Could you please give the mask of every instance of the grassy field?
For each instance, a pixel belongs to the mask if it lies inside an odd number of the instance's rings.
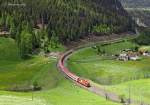
[[[121,105],[111,102],[107,101],[103,98],[96,95],[80,88],[76,86],[68,80],[65,79],[60,73],[57,69],[56,66],[57,60],[52,58],[46,58],[42,56],[35,56],[28,60],[22,60],[19,56],[19,51],[14,41],[15,40],[10,39],[0,38],[0,91],[0,105]],[[42,91],[32,92],[13,92],[5,91],[3,90],[10,89],[23,89],[30,88],[33,84],[35,80],[38,84],[38,85],[42,87]],[[32,97],[33,95],[33,99],[32,101]]]
[[[6,60],[13,61],[17,61],[21,60],[19,54],[19,49],[18,49],[16,44],[13,39],[9,38],[8,39],[4,38],[0,38],[0,60],[4,60],[8,61]]]
[[[134,89],[132,87],[133,93],[135,89],[136,90],[132,98],[136,100],[139,100],[139,93],[138,89],[143,89],[143,93],[142,93],[141,97],[144,101],[149,103],[149,99],[150,95],[148,88],[149,90],[149,79],[139,80],[144,78],[148,78],[150,74],[150,65],[149,67],[150,61],[150,57],[142,57],[142,59],[138,61],[129,61],[123,62],[125,61],[119,61],[115,59],[110,58],[112,57],[102,56],[98,55],[97,52],[90,47],[87,48],[79,50],[72,55],[71,56],[68,61],[68,66],[72,72],[73,72],[82,77],[88,78],[92,80],[97,83],[101,84],[102,85],[106,85],[106,88],[109,90],[119,94],[120,95],[124,94],[127,98],[128,93],[126,89],[128,89],[128,84],[131,84]],[[105,50],[108,55],[113,55],[117,53],[118,54],[121,50],[133,48],[138,45],[135,44],[131,42],[122,42],[118,43],[104,46],[101,47]],[[126,82],[131,80],[136,80],[134,81],[128,82]],[[148,48],[150,47],[145,47]]]
[[[96,50],[92,49],[91,47],[80,50],[76,52],[72,55],[68,61],[68,65],[71,71],[72,71],[80,76],[82,76],[88,78],[89,78],[94,81],[103,84],[115,84],[123,82],[134,79],[138,79],[147,77],[150,72],[149,70],[150,68],[149,63],[150,65],[150,57],[142,57],[142,59],[138,61],[129,61],[125,62],[114,59],[109,55],[114,55],[119,53],[123,50],[126,49],[133,48],[138,45],[131,42],[119,42],[121,43],[117,43],[109,45],[102,46],[102,49],[105,49],[106,53],[110,56],[101,56],[97,54]]]
[[[19,89],[23,89],[23,88],[27,89],[31,88],[31,87],[35,81],[43,88],[50,87],[48,88],[55,86],[59,80],[59,79],[57,76],[61,74],[56,74],[54,70],[56,63],[56,59],[48,58],[46,58],[42,56],[35,56],[28,60],[22,60],[19,56],[19,51],[15,43],[12,39],[8,39],[2,38],[0,40],[0,79],[0,89],[2,90]],[[51,81],[51,84],[45,83],[48,82]]]
[[[59,80],[60,79],[56,76],[61,74],[53,74],[56,72],[52,69],[55,68],[56,60],[52,59],[52,58],[50,59],[42,57],[35,57],[31,59],[30,60],[17,62],[9,61],[0,61],[0,89],[4,89],[23,88],[30,88],[30,87],[35,81],[38,82],[39,85],[43,87],[41,88],[46,88],[48,86],[49,88],[54,86],[55,85],[56,85]],[[47,84],[48,81],[51,81],[51,84]],[[54,77],[56,78],[53,78]]]
[[[33,93],[33,101],[32,98],[32,93],[19,93],[11,92],[1,91],[0,94],[0,105],[120,105],[122,104],[113,103],[109,101],[106,101],[105,99],[98,96],[80,88],[71,83],[67,81],[62,81],[57,87],[49,90],[44,91],[36,92]]]
[[[24,93],[18,93],[12,92],[0,91],[0,105],[120,105],[122,104],[113,103],[109,101],[106,101],[105,99],[91,93],[78,87],[73,84],[65,80],[60,83],[55,88],[43,91],[38,92],[34,92],[33,95],[33,101],[32,98],[32,92]]]
[[[98,83],[103,84],[108,84],[108,85],[121,83],[126,81],[138,79],[147,77],[150,72],[150,65],[149,67],[150,62],[150,58],[144,58],[140,61],[132,61],[124,62],[109,60],[105,60],[101,61],[101,59],[99,59],[95,58],[98,60],[86,62],[69,62],[68,64],[72,71],[78,75],[84,77],[88,78]]]
[[[136,80],[123,83],[119,84],[120,85],[105,86],[104,85],[105,89],[108,89],[109,91],[117,93],[119,95],[123,95],[127,98],[129,98],[129,89],[131,93],[130,94],[132,99],[137,100],[143,102],[150,103],[150,99],[149,101],[150,95],[150,79],[139,79],[141,80]]]

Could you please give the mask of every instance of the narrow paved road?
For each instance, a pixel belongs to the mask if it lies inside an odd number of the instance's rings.
[[[94,93],[98,95],[102,96],[109,100],[116,102],[120,102],[120,97],[119,99],[118,95],[114,94],[115,93],[108,92],[105,90],[97,86],[93,85],[91,85],[93,86],[88,89],[89,90]]]

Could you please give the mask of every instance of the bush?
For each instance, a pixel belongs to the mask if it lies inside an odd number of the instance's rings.
[[[34,81],[33,84],[33,90],[36,91],[43,89],[39,86],[39,85],[37,81]]]
[[[123,95],[120,95],[119,97],[121,101],[121,103],[125,103],[125,99],[126,101],[125,96],[126,95],[121,94]]]
[[[95,33],[108,34],[109,34],[113,32],[113,28],[105,24],[100,24],[102,25],[97,25],[93,27],[92,32]]]
[[[135,40],[138,44],[143,45],[150,45],[150,29],[144,29],[141,33],[139,37]]]

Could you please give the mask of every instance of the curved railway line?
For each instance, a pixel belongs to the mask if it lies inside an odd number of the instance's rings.
[[[65,77],[69,79],[73,82],[78,86],[87,90],[98,95],[106,98],[106,100],[110,100],[118,103],[121,103],[121,99],[120,98],[117,94],[109,92],[102,88],[97,85],[99,84],[96,84],[90,80],[84,79],[76,75],[69,71],[69,70],[65,64],[68,59],[73,53],[74,52],[78,50],[83,48],[92,46],[98,44],[109,44],[120,42],[125,40],[121,38],[119,39],[117,39],[108,41],[104,41],[100,43],[95,43],[87,45],[82,46],[72,49],[68,51],[63,54],[62,55],[59,60],[57,66],[62,73],[63,73]],[[131,100],[127,99],[129,100],[126,100],[127,105],[128,105],[133,103],[137,105],[142,105],[140,104],[142,103]],[[136,37],[133,37],[128,39],[130,40]],[[141,104],[144,105],[149,105],[147,104]]]

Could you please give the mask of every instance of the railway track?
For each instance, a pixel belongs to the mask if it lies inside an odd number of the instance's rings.
[[[108,100],[114,101],[115,102],[120,103],[119,95],[118,97],[117,95],[113,93],[107,92],[103,89],[97,86],[91,81],[89,79],[90,86],[86,86],[82,84],[77,81],[77,78],[81,78],[77,76],[69,71],[69,69],[65,67],[65,63],[71,55],[75,50],[71,49],[73,50],[70,50],[63,54],[61,58],[60,58],[58,63],[57,66],[59,69],[64,75],[64,76],[73,82],[78,86],[87,90],[100,96],[104,97]],[[68,70],[63,70],[63,69],[67,69]],[[69,74],[69,75],[67,74],[68,72]],[[61,64],[62,62],[62,66]]]
[[[72,54],[74,52],[77,50],[87,47],[93,46],[97,44],[104,44],[115,43],[123,41],[125,39],[114,39],[116,40],[105,41],[98,43],[87,45],[81,46],[70,50],[64,53],[60,58],[57,65],[58,69],[63,73],[65,77],[69,79],[73,82],[78,86],[87,90],[98,95],[106,98],[106,100],[110,100],[114,102],[121,103],[121,99],[120,98],[117,94],[109,92],[102,88],[97,85],[91,81],[89,80],[82,79],[69,71],[69,70],[65,65],[65,64],[68,59]],[[141,105],[142,104],[141,103],[131,100],[126,102],[127,104],[128,105],[132,103],[137,105]],[[85,83],[84,85],[81,81],[78,80],[82,80],[86,82]],[[150,105],[148,104],[144,104],[144,102],[142,105]],[[133,37],[128,40],[130,40],[136,37]]]

